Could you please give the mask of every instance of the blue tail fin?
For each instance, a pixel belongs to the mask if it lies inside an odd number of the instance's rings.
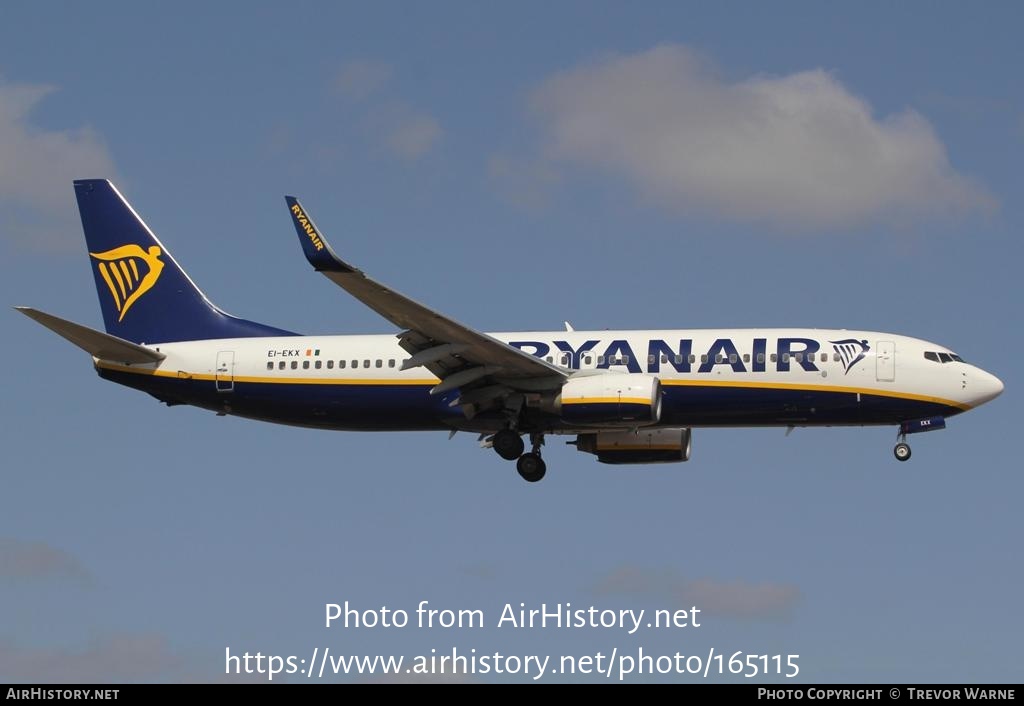
[[[196,286],[114,186],[106,179],[74,181],[77,200],[107,333],[137,343],[154,343],[208,339],[295,335],[289,332],[228,315],[212,304]]]

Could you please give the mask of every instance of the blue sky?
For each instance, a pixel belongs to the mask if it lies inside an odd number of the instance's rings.
[[[579,656],[619,648],[653,653],[800,654],[800,679],[809,682],[1019,682],[1022,578],[1018,412],[1024,103],[1019,3],[714,4],[498,3],[82,4],[8,3],[0,32],[0,290],[7,305],[31,305],[97,328],[101,321],[70,184],[73,178],[111,177],[209,297],[231,313],[305,333],[387,333],[393,327],[309,269],[296,246],[282,196],[297,194],[345,259],[419,300],[482,330],[641,328],[764,326],[848,327],[903,333],[945,344],[1006,382],[1003,397],[915,441],[911,463],[894,462],[892,429],[696,430],[691,462],[669,467],[606,467],[552,439],[545,481],[532,486],[469,435],[329,433],[270,426],[177,407],[98,380],[83,354],[11,310],[6,318],[0,509],[0,681],[224,681],[224,651],[305,656],[318,646],[334,653],[414,655],[451,649]],[[524,602],[619,609],[704,607],[701,628],[655,631],[495,628],[502,606]],[[363,607],[482,609],[489,625],[473,630],[324,628],[324,604],[347,601]],[[459,679],[529,681],[527,676],[489,674]]]

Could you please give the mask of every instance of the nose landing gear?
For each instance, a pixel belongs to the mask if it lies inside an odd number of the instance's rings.
[[[894,448],[894,455],[898,461],[904,462],[910,459],[911,455],[911,448],[906,442],[906,436],[909,434],[945,429],[945,417],[937,416],[935,417],[911,420],[905,421],[901,423],[897,433],[898,442]]]
[[[899,441],[894,448],[894,454],[897,460],[903,462],[909,460],[911,456],[911,448],[905,441]]]

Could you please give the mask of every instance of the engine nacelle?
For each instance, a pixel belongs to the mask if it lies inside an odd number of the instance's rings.
[[[662,399],[660,381],[654,376],[630,374],[606,374],[570,378],[562,387],[558,402],[561,419],[568,425],[600,426],[605,425],[643,425],[656,424],[660,419]]]
[[[577,436],[576,446],[579,451],[595,454],[601,463],[614,464],[644,464],[682,462],[689,460],[691,449],[691,428],[666,429],[662,428],[635,432],[601,432],[593,434],[581,434]]]

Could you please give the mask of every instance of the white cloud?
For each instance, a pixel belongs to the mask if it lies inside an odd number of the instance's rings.
[[[0,580],[70,579],[86,582],[90,580],[90,574],[75,557],[64,551],[41,542],[28,542],[11,538],[0,537]]]
[[[533,210],[537,210],[547,205],[551,193],[561,182],[562,176],[549,162],[542,160],[532,160],[509,154],[493,154],[487,161],[487,174],[489,179],[508,200],[517,205]]]
[[[545,154],[550,158],[602,168],[630,179],[643,194],[675,209],[799,229],[844,228],[883,218],[929,219],[993,208],[995,201],[983,188],[951,167],[945,148],[926,119],[912,109],[877,119],[868,104],[825,70],[815,69],[779,77],[757,76],[735,82],[725,81],[686,47],[665,44],[640,54],[613,57],[553,75],[533,93],[531,103],[546,132]]]
[[[392,79],[393,69],[390,65],[373,61],[357,60],[343,64],[337,73],[330,86],[333,92],[350,100],[356,101],[365,99],[380,89]]]
[[[65,130],[46,130],[31,124],[31,113],[38,103],[56,89],[52,86],[8,83],[0,80],[0,204],[4,213],[0,228],[6,238],[35,246],[52,247],[58,243],[77,243],[79,227],[74,202],[72,181],[77,178],[115,178],[113,162],[99,135],[88,126]]]
[[[706,578],[694,580],[687,579],[670,570],[656,570],[627,566],[614,571],[599,581],[595,588],[598,594],[630,594],[670,601],[673,607],[684,609],[694,606],[702,611],[702,615],[717,615],[746,620],[773,620],[790,618],[800,598],[800,590],[793,585],[764,582],[755,584],[742,581],[725,582]]]
[[[207,652],[188,652],[175,649],[163,634],[149,632],[119,632],[96,638],[82,645],[30,646],[0,637],[0,682],[29,683],[179,683],[194,684],[295,682],[300,674],[277,674],[273,680],[268,680],[266,659],[261,663],[265,673],[257,673],[255,662],[250,664],[251,672],[245,672],[245,663],[240,661],[236,669],[225,671],[224,649],[216,650],[217,660],[212,663]]]
[[[398,117],[395,124],[391,129],[386,137],[386,144],[393,154],[404,159],[416,159],[430,150],[439,139],[441,135],[441,128],[435,119],[427,115],[414,114]]]
[[[28,648],[9,643],[0,642],[0,678],[23,683],[104,683],[158,679],[179,668],[180,659],[170,651],[166,640],[162,636],[146,634],[119,634],[90,644],[81,649],[57,648]]]
[[[330,92],[345,99],[344,111],[360,125],[373,142],[389,154],[402,160],[413,161],[428,153],[442,137],[442,130],[438,121],[432,116],[411,106],[408,102],[398,97],[394,79],[394,69],[391,65],[367,60],[353,60],[342,65],[328,87]]]

